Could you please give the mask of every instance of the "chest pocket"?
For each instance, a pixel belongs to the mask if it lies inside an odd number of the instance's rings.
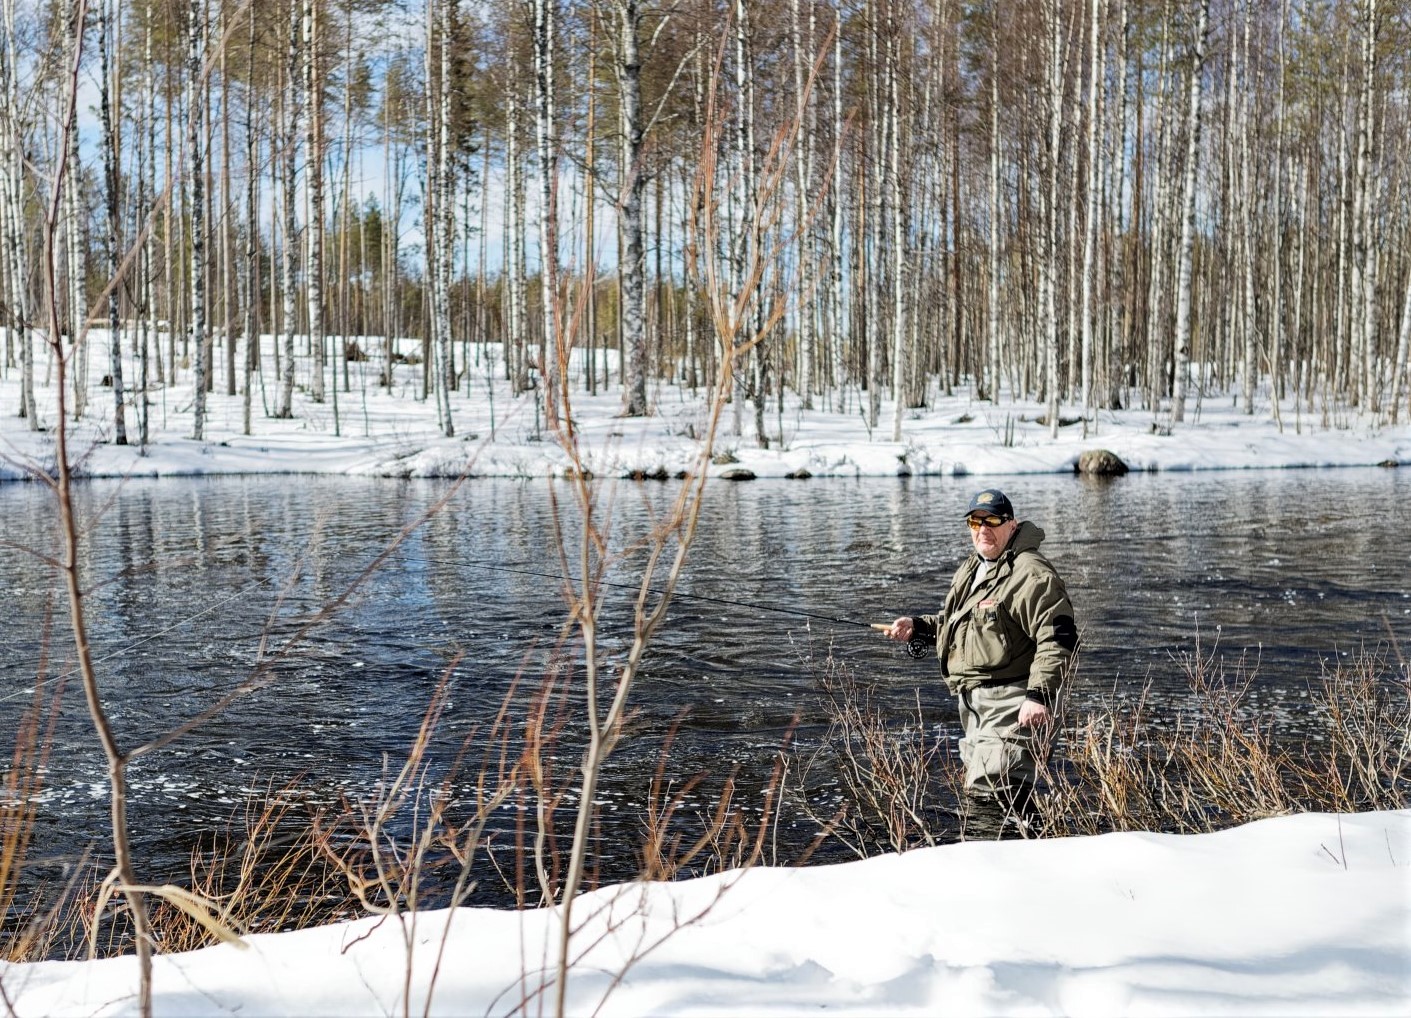
[[[996,601],[987,600],[979,603],[969,612],[962,626],[961,638],[958,642],[965,669],[970,670],[996,670],[1009,663],[1013,655],[1013,625],[1002,604]]]

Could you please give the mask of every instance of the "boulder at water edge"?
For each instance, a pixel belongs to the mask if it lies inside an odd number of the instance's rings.
[[[1085,450],[1079,457],[1074,470],[1079,474],[1106,476],[1120,476],[1126,474],[1129,468],[1117,455],[1106,449]]]

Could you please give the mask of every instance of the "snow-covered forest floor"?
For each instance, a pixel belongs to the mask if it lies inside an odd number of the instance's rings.
[[[902,410],[900,441],[892,441],[896,404],[883,398],[875,426],[868,421],[866,393],[853,388],[840,397],[817,397],[811,411],[794,394],[767,402],[764,420],[769,449],[758,442],[754,404],[728,406],[715,445],[714,473],[745,470],[759,477],[1014,474],[1070,471],[1085,450],[1108,449],[1135,471],[1350,466],[1411,462],[1411,407],[1392,425],[1386,412],[1375,417],[1344,406],[1304,405],[1286,398],[1276,412],[1264,387],[1251,414],[1243,413],[1238,393],[1210,391],[1191,401],[1181,424],[1145,409],[1089,410],[1064,403],[1057,438],[1052,437],[1042,403],[1005,394],[997,401],[976,399],[968,385],[943,393],[932,383],[926,407]],[[193,441],[191,373],[180,371],[175,385],[150,389],[148,444],[140,448],[137,410],[130,392],[124,414],[130,445],[112,445],[114,408],[111,390],[95,384],[105,376],[106,334],[96,329],[91,335],[90,392],[85,415],[74,429],[73,453],[87,476],[154,476],[271,472],[414,476],[546,476],[564,471],[568,458],[547,425],[541,392],[511,395],[496,345],[472,351],[451,405],[455,438],[446,438],[438,425],[435,402],[421,398],[421,366],[398,363],[392,388],[378,386],[379,366],[370,360],[348,364],[348,389],[328,387],[323,403],[309,398],[307,361],[300,362],[291,419],[273,418],[278,381],[257,375],[252,389],[250,434],[244,434],[244,396],[226,396],[223,374],[217,371],[202,441]],[[652,388],[653,415],[626,419],[614,364],[610,385],[589,396],[577,357],[572,365],[572,418],[586,465],[598,476],[674,475],[694,468],[708,421],[707,390],[660,382]],[[41,385],[36,392],[42,431],[34,432],[14,412],[19,403],[17,370],[0,377],[0,477],[17,478],[26,460],[47,469],[53,455],[54,390]],[[265,365],[274,364],[271,337],[265,337]],[[136,378],[136,364],[127,364],[126,377]]]

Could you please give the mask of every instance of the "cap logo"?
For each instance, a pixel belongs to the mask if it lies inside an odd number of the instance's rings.
[[[993,501],[993,495],[989,492],[984,492],[976,499],[981,503],[987,504]]]

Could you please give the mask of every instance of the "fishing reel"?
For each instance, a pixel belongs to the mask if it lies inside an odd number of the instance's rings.
[[[906,652],[911,658],[919,660],[925,658],[928,647],[932,645],[932,641],[914,636],[906,642]],[[871,628],[890,636],[892,632],[892,624],[884,623],[871,623]],[[834,620],[838,622],[847,620]]]

